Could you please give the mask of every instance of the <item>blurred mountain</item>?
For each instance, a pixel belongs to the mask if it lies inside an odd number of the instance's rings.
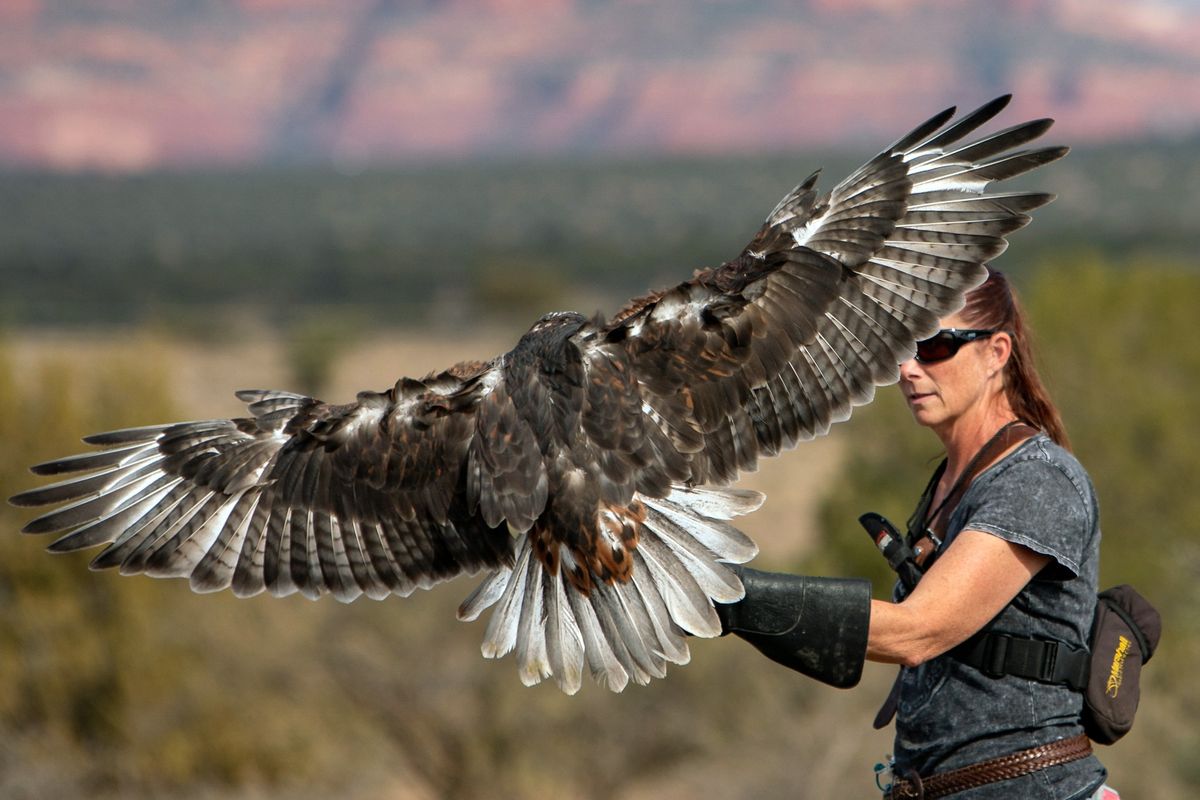
[[[0,4],[0,165],[37,168],[126,170],[268,163],[332,163],[349,167],[377,161],[414,162],[472,157],[779,152],[838,144],[875,146],[946,104],[975,103],[1002,92],[1015,92],[1016,115],[1055,115],[1062,139],[1075,142],[1187,137],[1200,128],[1200,4],[1195,0],[1028,0],[967,4],[949,0],[756,0],[752,2],[651,0],[6,0]]]

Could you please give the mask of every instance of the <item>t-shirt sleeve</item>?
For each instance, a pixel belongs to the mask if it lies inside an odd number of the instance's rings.
[[[1005,466],[982,490],[977,500],[970,505],[962,529],[986,532],[1052,558],[1054,562],[1039,576],[1051,580],[1068,580],[1077,576],[1087,545],[1091,526],[1087,502],[1083,494],[1061,466],[1042,459],[1027,459]]]

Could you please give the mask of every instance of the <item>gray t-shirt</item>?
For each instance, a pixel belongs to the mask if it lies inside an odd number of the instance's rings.
[[[1015,636],[1061,640],[1076,648],[1086,647],[1096,601],[1100,533],[1096,495],[1086,471],[1071,454],[1039,433],[975,478],[949,520],[944,547],[949,547],[962,529],[986,532],[1051,557],[1051,562],[988,625],[991,630]],[[995,680],[945,654],[914,668],[902,668],[895,743],[896,775],[912,769],[923,775],[954,769],[1081,733],[1082,695],[1065,686],[1047,684],[1008,675]],[[1107,772],[1095,756],[953,795],[957,798],[1084,798],[1104,781]],[[903,589],[898,583],[895,597],[902,598]]]

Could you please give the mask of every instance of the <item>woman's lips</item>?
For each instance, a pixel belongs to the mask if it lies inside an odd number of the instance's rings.
[[[918,404],[927,399],[934,397],[934,393],[912,393],[908,395],[908,402],[913,405]]]

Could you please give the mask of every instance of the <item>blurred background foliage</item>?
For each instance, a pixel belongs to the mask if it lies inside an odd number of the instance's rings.
[[[732,641],[695,641],[693,663],[654,685],[613,695],[590,683],[573,699],[549,684],[525,690],[510,663],[488,664],[477,656],[482,628],[452,620],[467,580],[401,600],[352,604],[192,595],[182,583],[87,573],[87,555],[49,557],[42,541],[14,534],[30,515],[2,505],[0,547],[0,797],[356,798],[872,796],[871,764],[890,746],[890,734],[869,731],[892,671],[871,667],[862,688],[842,693],[806,682]],[[277,342],[271,362],[284,387],[324,393],[337,388],[342,361],[370,336],[432,336],[492,325],[511,343],[540,313],[561,307],[614,310],[623,299],[736,254],[774,201],[816,163],[837,176],[849,159],[821,155],[783,159],[515,165],[353,175],[308,171],[123,177],[7,175],[0,186],[0,367],[0,496],[31,486],[26,465],[79,450],[78,437],[97,430],[228,411],[200,409],[195,385],[230,391],[234,377],[180,363],[180,343],[234,359],[253,341]],[[1104,581],[1136,583],[1164,611],[1165,643],[1146,673],[1142,717],[1130,737],[1102,754],[1127,796],[1192,797],[1199,789],[1200,693],[1190,675],[1200,653],[1200,625],[1190,607],[1200,570],[1196,396],[1200,396],[1200,349],[1191,333],[1200,295],[1194,196],[1135,178],[1150,164],[1195,164],[1165,144],[1131,155],[1116,146],[1070,158],[1037,183],[1063,192],[997,265],[1012,273],[1033,319],[1043,370],[1102,500]],[[887,390],[831,434],[843,454],[815,520],[792,519],[783,535],[808,544],[786,557],[764,546],[763,564],[827,574],[870,574],[883,597],[889,578],[854,518],[870,509],[904,520],[940,454],[934,437],[913,425],[896,391]],[[763,465],[801,492],[814,481],[797,454]],[[390,362],[375,364],[371,389],[426,370]],[[45,337],[66,337],[65,357],[32,346]],[[82,345],[120,322],[113,344]]]

